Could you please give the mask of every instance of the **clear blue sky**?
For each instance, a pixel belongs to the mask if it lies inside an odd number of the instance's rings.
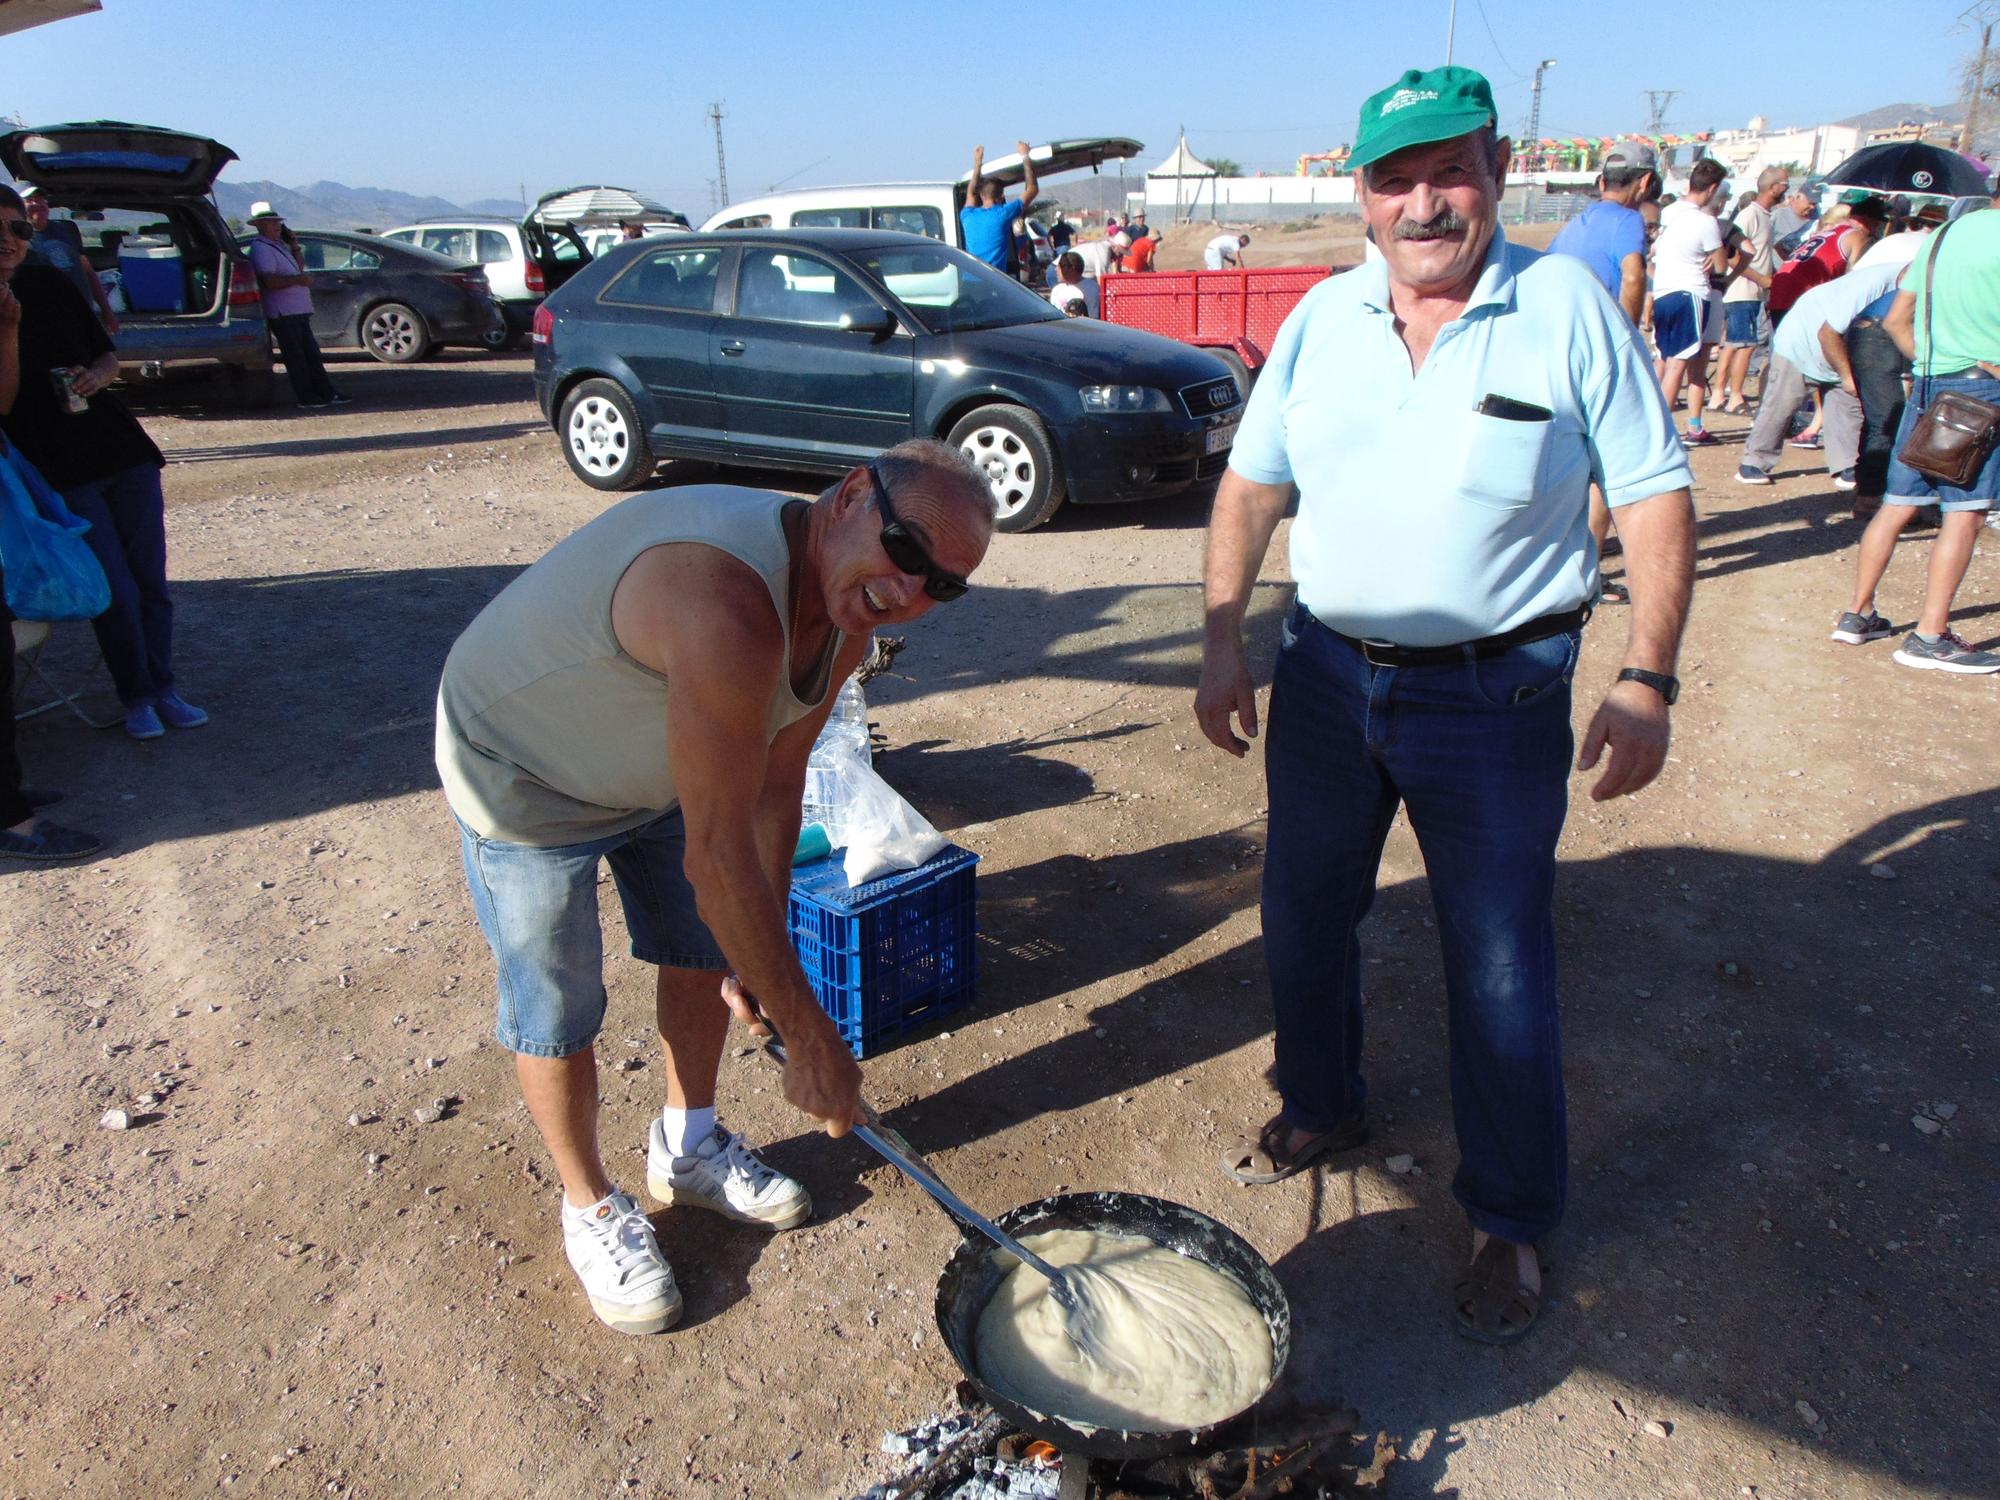
[[[700,220],[717,166],[706,105],[722,99],[730,196],[741,200],[771,186],[957,175],[979,141],[998,155],[1021,136],[1128,135],[1146,142],[1145,165],[1166,155],[1183,123],[1198,154],[1230,156],[1248,169],[1288,170],[1297,153],[1351,141],[1359,102],[1404,69],[1443,61],[1449,0],[1299,4],[1278,0],[967,7],[909,3],[671,3],[659,0],[104,0],[104,12],[0,39],[0,112],[35,123],[98,117],[137,119],[214,135],[240,154],[229,175],[299,186],[321,179],[471,200],[604,181],[647,191]],[[1489,74],[1504,128],[1518,131],[1527,114],[1534,62],[1553,56],[1542,101],[1544,134],[1601,134],[1643,126],[1647,88],[1677,88],[1669,129],[1738,127],[1760,112],[1774,125],[1826,122],[1892,102],[1949,102],[1975,39],[1950,32],[1965,0],[1854,0],[1617,8],[1555,0],[1460,0],[1454,60]]]

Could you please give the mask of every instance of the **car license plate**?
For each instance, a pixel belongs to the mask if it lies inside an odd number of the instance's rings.
[[[1234,420],[1226,424],[1211,429],[1206,433],[1204,451],[1206,455],[1212,455],[1229,449],[1232,445],[1239,423]]]

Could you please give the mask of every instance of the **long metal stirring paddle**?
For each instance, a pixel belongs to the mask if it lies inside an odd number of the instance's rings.
[[[1081,1345],[1087,1331],[1082,1325],[1086,1321],[1075,1290],[1061,1269],[1049,1263],[972,1208],[953,1192],[900,1133],[883,1123],[879,1115],[865,1100],[859,1102],[866,1123],[854,1126],[851,1132],[902,1172],[939,1203],[959,1223],[972,1227],[1050,1281],[1052,1295],[1065,1312],[1067,1332]],[[763,1046],[767,1054],[782,1066],[788,1061],[782,1040],[774,1034]]]

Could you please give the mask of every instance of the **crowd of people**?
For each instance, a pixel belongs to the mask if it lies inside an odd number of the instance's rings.
[[[1715,412],[1753,417],[1734,477],[1743,485],[1769,486],[1786,448],[1821,454],[1835,491],[1853,494],[1853,517],[1867,523],[1858,541],[1856,590],[1830,632],[1834,642],[1861,646],[1897,633],[1876,607],[1876,593],[1898,539],[1921,515],[1937,527],[1918,615],[1892,658],[1903,666],[1961,674],[2000,673],[2000,653],[1974,648],[1951,628],[1950,615],[1982,522],[1989,525],[2000,493],[2000,450],[1963,486],[1939,481],[1898,458],[1931,401],[1951,391],[1992,402],[2000,391],[2000,217],[1972,212],[1990,207],[1987,199],[1942,200],[1849,189],[1822,213],[1811,193],[1782,166],[1766,166],[1730,206],[1726,168],[1711,157],[1695,161],[1678,198],[1663,193],[1665,174],[1653,145],[1638,140],[1618,142],[1601,163],[1598,200],[1559,232],[1550,251],[1583,260],[1636,326],[1651,334],[1663,399],[1688,413],[1680,441],[1691,450],[1719,443],[1707,420]],[[1606,538],[1609,518],[1599,510],[1598,536]]]

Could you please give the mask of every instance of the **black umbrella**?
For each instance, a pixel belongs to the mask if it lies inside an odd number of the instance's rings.
[[[1867,189],[1885,194],[1916,193],[1953,197],[1985,194],[1986,178],[1970,159],[1954,151],[1921,142],[1901,142],[1866,147],[1826,174],[1827,184],[1840,187]]]

